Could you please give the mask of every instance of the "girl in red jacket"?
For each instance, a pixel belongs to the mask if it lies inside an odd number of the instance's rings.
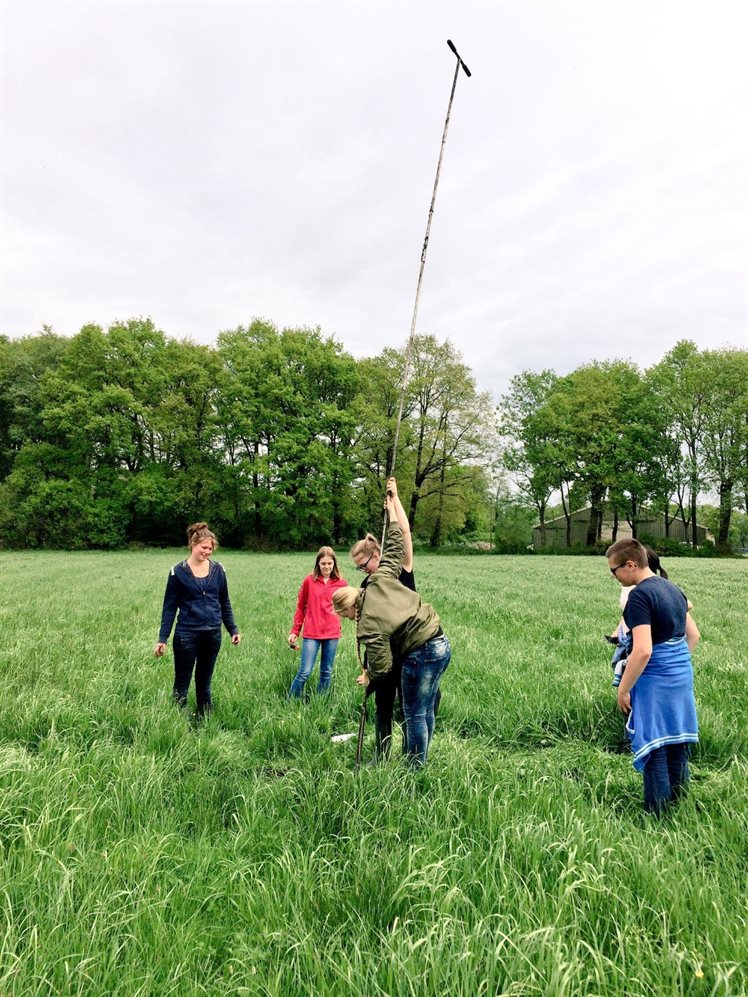
[[[335,590],[346,585],[346,580],[340,576],[335,554],[331,547],[322,546],[316,556],[313,572],[304,579],[299,592],[296,611],[288,640],[292,649],[298,649],[297,638],[304,630],[300,666],[288,693],[288,699],[301,698],[306,683],[314,667],[317,654],[321,649],[318,694],[327,691],[331,683],[334,659],[341,632],[340,619],[332,609],[332,595]]]

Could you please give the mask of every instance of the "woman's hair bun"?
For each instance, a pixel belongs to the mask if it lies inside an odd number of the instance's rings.
[[[215,535],[211,530],[206,522],[201,521],[193,524],[187,527],[187,531],[188,546],[191,547],[198,541],[208,538],[213,539],[214,547],[217,546],[217,539]]]

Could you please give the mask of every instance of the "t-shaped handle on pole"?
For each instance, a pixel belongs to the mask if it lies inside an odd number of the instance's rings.
[[[471,73],[469,69],[460,56],[455,47],[452,41],[448,39],[447,42],[448,46],[453,53],[457,58],[460,65],[468,77],[470,77]]]

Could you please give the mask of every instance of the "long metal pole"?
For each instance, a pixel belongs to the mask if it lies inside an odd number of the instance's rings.
[[[441,168],[447,136],[453,101],[460,67],[469,78],[472,74],[461,58],[452,42],[448,39],[447,44],[456,57],[455,71],[450,93],[438,160],[432,196],[428,214],[426,230],[420,260],[420,265],[409,337],[407,342],[394,438],[387,475],[388,479],[394,472],[396,462],[404,405],[405,394],[411,365],[417,318],[428,246]],[[384,535],[386,528],[386,511],[383,528],[382,547],[384,546]]]
[[[387,475],[388,479],[394,472],[404,405],[405,393],[412,356],[419,302],[432,220],[445,145],[453,100],[460,68],[470,77],[471,73],[461,58],[451,40],[446,42],[456,58],[456,66],[449,99],[437,166],[431,202],[429,209],[425,236],[422,251],[413,312],[409,337],[407,345],[400,392],[399,405],[392,451]],[[362,704],[359,725],[355,772],[359,772],[366,717],[366,703],[371,690],[368,685]],[[384,516],[381,549],[384,550],[387,521],[387,512],[385,507]]]
[[[413,348],[419,303],[429,240],[441,168],[447,136],[453,100],[460,68],[464,68],[469,77],[470,74],[451,42],[447,42],[456,55],[456,65],[448,105],[439,154],[432,196],[429,208],[426,230],[420,260],[420,265],[409,337],[407,343],[396,425],[388,477],[392,475],[395,467],[404,404],[405,390],[407,386]]]

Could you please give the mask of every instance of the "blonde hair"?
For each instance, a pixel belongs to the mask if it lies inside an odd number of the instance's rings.
[[[361,603],[360,598],[362,590],[347,585],[336,590],[333,594],[332,601],[334,611],[339,614],[342,612],[351,608],[355,608],[355,618],[357,629],[360,618]],[[356,651],[358,662],[363,671],[364,665],[361,654],[360,642],[358,638],[356,640]]]
[[[313,576],[316,580],[320,575],[320,570],[319,566],[320,562],[323,557],[330,557],[333,561],[333,566],[330,577],[331,579],[336,580],[340,578],[340,574],[336,556],[334,550],[328,546],[321,546],[316,556],[313,572]]]
[[[217,536],[212,532],[206,522],[197,522],[187,527],[187,534],[188,546],[190,550],[198,543],[208,538],[212,539],[214,551],[218,546]]]
[[[347,585],[337,589],[333,594],[332,601],[334,611],[338,614],[353,607],[356,607],[356,615],[358,620],[360,590],[352,586]]]
[[[362,554],[369,556],[377,555],[381,557],[381,549],[379,541],[372,534],[367,533],[364,539],[357,541],[351,549],[350,554],[353,559]]]

